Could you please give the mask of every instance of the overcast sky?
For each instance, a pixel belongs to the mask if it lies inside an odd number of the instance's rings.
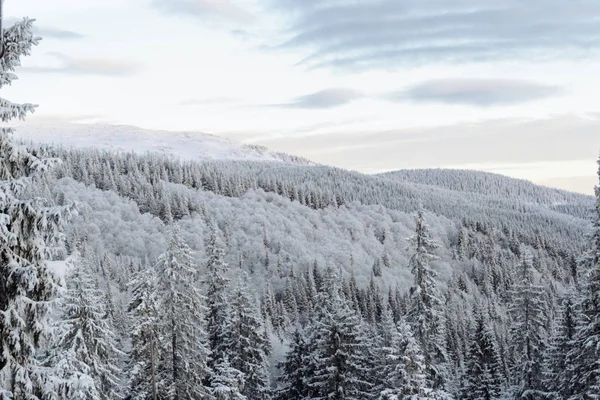
[[[306,157],[319,162],[370,173],[403,168],[447,167],[481,169],[533,180],[539,183],[589,193],[593,191],[600,138],[600,0],[91,0],[5,0],[5,16],[9,21],[26,16],[37,18],[38,33],[44,38],[18,72],[21,79],[2,92],[11,100],[40,104],[32,123],[43,118],[136,125],[144,128],[195,131],[210,133]]]

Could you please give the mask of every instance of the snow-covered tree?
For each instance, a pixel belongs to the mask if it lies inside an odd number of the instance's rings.
[[[212,385],[212,392],[216,400],[245,400],[248,398],[242,394],[241,391],[244,385],[244,374],[240,371],[232,367],[229,362],[227,357],[226,357],[214,366],[214,374],[211,381]]]
[[[158,303],[156,293],[156,275],[153,267],[139,273],[130,284],[132,288],[132,299],[128,307],[129,314],[132,325],[131,331],[132,347],[130,354],[129,379],[129,395],[132,400],[138,400],[157,399],[158,393],[158,382],[157,374],[159,351],[161,351],[159,342],[160,338],[158,319]]]
[[[416,250],[410,261],[409,266],[414,279],[414,284],[410,291],[409,306],[407,320],[412,326],[413,332],[423,351],[428,379],[435,388],[443,387],[445,377],[445,365],[448,359],[445,347],[444,322],[441,310],[441,301],[436,279],[437,273],[432,269],[430,262],[439,259],[433,253],[440,245],[433,238],[429,227],[426,223],[423,210],[419,210],[415,218],[416,222],[416,234],[409,239],[414,246]]]
[[[219,241],[215,227],[213,226],[210,233],[210,238],[206,248],[208,259],[206,266],[206,278],[205,278],[207,305],[208,310],[207,315],[207,326],[208,342],[212,355],[209,361],[209,366],[212,367],[225,359],[226,353],[224,347],[227,337],[228,311],[228,305],[227,290],[229,285],[229,281],[226,276],[228,267],[224,260],[224,251]]]
[[[304,330],[296,329],[292,334],[290,348],[285,357],[284,361],[279,364],[282,373],[277,379],[282,385],[277,392],[276,398],[279,400],[303,400],[310,396],[310,389],[306,383],[312,373],[307,369],[310,364],[308,357],[310,353],[310,345],[306,339]]]
[[[396,330],[392,332],[391,344],[391,348],[387,353],[389,366],[384,377],[385,386],[379,395],[379,400],[433,400],[435,393],[428,383],[426,362],[421,348],[415,337],[413,336],[411,326],[403,320],[398,322]]]
[[[516,360],[514,374],[517,391],[520,395],[533,398],[541,393],[542,385],[542,362],[547,339],[546,320],[548,310],[545,298],[544,288],[538,284],[534,276],[534,269],[531,254],[526,248],[521,248],[521,261],[517,267],[517,280],[511,293],[512,299],[509,310],[512,320],[512,336],[511,340],[513,353]]]
[[[231,366],[244,374],[244,382],[241,393],[249,399],[263,400],[270,398],[269,388],[268,357],[269,342],[264,333],[263,324],[258,308],[251,296],[244,276],[235,287],[229,300],[231,307],[227,327],[227,334],[224,348],[229,357]]]
[[[593,229],[591,235],[590,247],[581,260],[582,269],[586,272],[585,286],[579,306],[581,311],[573,349],[569,355],[569,359],[573,360],[574,377],[572,379],[570,391],[584,399],[600,399],[600,183],[595,187],[596,201],[596,211],[593,222]],[[598,174],[600,182],[600,159]]]
[[[543,386],[546,392],[551,393],[556,397],[568,398],[573,394],[570,389],[574,369],[574,365],[569,358],[574,349],[573,342],[575,338],[577,326],[577,316],[572,293],[567,293],[562,299],[558,315],[553,325],[544,360],[544,369]]]
[[[491,400],[499,398],[502,392],[503,388],[502,365],[494,332],[489,322],[481,310],[477,310],[475,322],[472,333],[471,342],[466,364],[466,374],[465,378],[466,384],[461,398],[465,399],[482,400]]]
[[[323,279],[322,286],[323,290],[319,293],[310,340],[314,348],[309,358],[310,362],[307,366],[312,372],[308,382],[313,398],[325,398],[335,400],[357,400],[369,397],[372,384],[372,376],[366,350],[368,340],[364,335],[359,316],[349,306],[345,300],[341,298],[337,274],[329,267]]]
[[[54,207],[45,199],[33,196],[32,183],[38,182],[45,171],[55,164],[55,160],[41,158],[23,146],[13,142],[11,128],[0,128],[0,135],[0,398],[30,398],[43,392],[42,379],[34,374],[36,351],[48,330],[46,319],[48,305],[55,293],[55,282],[45,263],[61,239],[57,234],[65,207]],[[0,66],[0,87],[9,85],[18,78],[13,72],[20,64],[21,57],[29,55],[32,47],[38,43],[39,38],[33,35],[33,19],[24,19],[4,31],[2,46],[3,51]],[[0,98],[0,120],[4,123],[16,118],[22,119],[36,107],[31,104],[16,104]]]
[[[117,347],[116,338],[107,317],[103,294],[98,288],[87,261],[76,254],[72,260],[70,270],[67,276],[67,291],[59,300],[61,312],[57,324],[58,336],[56,344],[50,349],[50,356],[46,361],[51,369],[57,369],[51,376],[57,376],[58,389],[66,399],[81,398],[83,373],[93,379],[94,384],[87,393],[90,399],[110,400],[119,398],[121,394],[118,357],[121,352]],[[74,368],[70,372],[67,366]]]
[[[192,251],[182,238],[177,225],[171,227],[171,237],[168,249],[159,258],[155,268],[157,272],[156,298],[158,310],[158,322],[162,340],[160,342],[161,350],[157,374],[159,382],[159,397],[166,399],[183,399],[206,398],[209,393],[203,382],[210,376],[208,365],[209,353],[207,338],[204,326],[205,310],[205,299],[195,287],[197,268],[193,259]]]

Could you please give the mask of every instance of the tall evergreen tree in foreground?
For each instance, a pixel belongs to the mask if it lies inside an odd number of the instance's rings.
[[[212,355],[209,361],[209,365],[212,369],[217,364],[221,363],[227,356],[224,347],[227,337],[228,314],[227,291],[229,285],[229,281],[226,275],[228,270],[228,266],[224,260],[224,251],[220,243],[217,235],[216,228],[212,225],[209,240],[206,250],[208,256],[206,276],[205,280],[207,304],[207,326],[208,342]]]
[[[71,269],[67,277],[67,290],[60,300],[61,314],[58,320],[59,337],[56,345],[50,351],[51,355],[48,361],[51,367],[57,370],[54,374],[58,389],[58,397],[64,399],[78,399],[83,398],[107,400],[120,398],[118,356],[120,352],[117,348],[115,335],[108,321],[103,293],[99,290],[86,261],[77,256],[71,264]],[[84,379],[83,373],[87,375],[95,382],[89,388],[83,387]],[[86,396],[81,397],[81,390],[86,389]],[[64,366],[70,366],[70,370]]]
[[[444,341],[444,322],[441,310],[441,300],[436,280],[437,274],[430,266],[430,262],[439,258],[432,253],[440,246],[433,238],[425,219],[423,210],[419,210],[415,218],[416,222],[416,233],[410,240],[417,250],[411,258],[409,265],[414,278],[414,284],[410,292],[409,306],[407,320],[411,324],[415,336],[424,353],[424,362],[426,366],[427,375],[431,385],[435,388],[443,387],[446,373],[445,366],[448,359]]]
[[[512,300],[509,310],[512,320],[512,339],[513,353],[516,359],[514,374],[517,393],[525,398],[539,398],[543,392],[542,380],[543,376],[542,369],[542,362],[546,345],[547,334],[546,327],[547,305],[545,301],[544,288],[538,284],[534,276],[534,269],[530,252],[522,246],[520,263],[517,267],[517,281],[512,292]]]
[[[132,299],[128,306],[128,310],[132,324],[131,332],[132,348],[130,353],[129,378],[129,394],[132,400],[157,399],[158,394],[157,369],[160,346],[159,340],[160,334],[158,327],[158,304],[156,296],[156,275],[153,267],[139,273],[130,284],[132,288]]]
[[[204,327],[205,307],[205,300],[195,287],[197,268],[194,263],[191,250],[181,237],[178,227],[173,225],[168,250],[160,256],[156,265],[158,281],[156,288],[156,298],[158,309],[158,322],[161,335],[161,345],[160,361],[157,372],[160,398],[176,400],[207,398],[209,393],[204,383],[210,374],[208,367],[209,351]]]
[[[42,393],[42,379],[34,374],[36,362],[34,356],[42,339],[49,332],[46,320],[47,308],[55,293],[55,282],[45,263],[58,243],[60,238],[57,234],[65,208],[51,207],[45,199],[33,197],[31,189],[45,171],[53,165],[55,161],[38,157],[23,146],[17,145],[12,139],[12,129],[2,127],[0,136],[0,399],[29,399]],[[9,85],[18,78],[13,72],[20,64],[21,57],[30,54],[30,50],[40,40],[32,34],[33,19],[24,19],[5,31],[1,45],[4,50],[0,62],[0,87]],[[7,122],[16,118],[21,119],[34,110],[33,104],[16,104],[0,98],[0,121]]]
[[[241,393],[249,399],[260,400],[270,399],[268,375],[268,352],[270,343],[264,333],[263,323],[257,306],[254,302],[248,290],[245,275],[233,291],[230,301],[231,305],[231,311],[228,321],[227,331],[228,335],[224,345],[225,350],[229,356],[231,366],[244,375],[244,382]]]
[[[600,159],[598,172],[599,182],[595,189],[596,199],[596,211],[593,222],[593,228],[591,238],[591,246],[582,259],[581,262],[587,274],[585,285],[580,306],[581,314],[578,331],[576,335],[574,346],[569,358],[574,360],[574,376],[570,390],[584,399],[600,399]]]
[[[309,358],[308,367],[311,373],[307,381],[310,388],[312,398],[338,400],[360,400],[369,397],[373,379],[366,350],[369,342],[363,331],[360,318],[341,296],[338,278],[332,268],[328,268],[323,280],[322,291],[318,294],[315,321],[310,328],[312,332],[309,339],[314,347]]]

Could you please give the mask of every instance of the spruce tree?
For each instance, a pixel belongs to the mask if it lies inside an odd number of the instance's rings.
[[[247,288],[246,277],[244,276],[233,291],[230,299],[231,309],[227,325],[227,335],[224,348],[229,357],[231,366],[244,374],[244,383],[241,393],[249,399],[263,400],[270,398],[268,374],[268,352],[270,344],[264,332],[262,319]]]
[[[512,319],[512,349],[516,360],[513,373],[515,380],[517,392],[523,397],[530,398],[541,395],[542,385],[542,362],[547,339],[546,322],[547,307],[543,287],[536,282],[531,254],[528,250],[522,247],[520,251],[521,259],[517,269],[517,281],[511,293],[512,301],[509,308],[509,312]]]
[[[160,358],[157,375],[160,383],[159,396],[166,399],[180,400],[208,397],[208,389],[203,385],[210,374],[208,366],[209,350],[204,326],[205,310],[205,299],[194,286],[197,270],[191,250],[182,238],[178,228],[175,224],[171,229],[171,237],[168,249],[159,257],[156,267],[158,282],[156,289],[159,330],[162,336]]]
[[[491,400],[499,398],[503,390],[502,366],[495,335],[488,320],[484,316],[482,310],[477,310],[476,314],[467,361],[464,394],[460,397],[464,399],[481,400]]]
[[[569,391],[585,399],[600,399],[600,159],[598,163],[599,167],[598,171],[599,183],[595,188],[596,200],[596,212],[594,217],[589,250],[584,255],[579,263],[586,274],[585,284],[579,306],[581,314],[579,318],[578,327],[573,348],[568,357],[573,360],[574,377]]]
[[[132,289],[132,299],[128,307],[129,316],[132,323],[131,333],[132,347],[130,354],[129,379],[129,397],[134,400],[158,399],[158,383],[157,372],[160,347],[160,336],[158,320],[158,305],[156,289],[157,282],[154,268],[150,267],[149,269],[139,272],[130,285]]]
[[[335,400],[357,400],[369,397],[372,384],[372,378],[366,351],[367,340],[362,329],[360,318],[341,297],[338,279],[332,268],[328,268],[322,283],[323,291],[319,293],[315,318],[310,339],[314,347],[309,358],[312,362],[307,366],[312,372],[308,382],[313,398],[325,398]]]
[[[445,347],[445,336],[444,331],[445,325],[441,308],[441,300],[436,280],[437,274],[430,266],[430,262],[439,258],[432,253],[440,246],[432,237],[429,227],[426,223],[423,210],[418,210],[416,217],[416,234],[409,239],[415,247],[415,254],[411,257],[409,265],[414,278],[414,284],[410,291],[409,307],[407,318],[412,327],[415,336],[423,351],[428,378],[433,388],[441,388],[444,384],[446,372],[445,368],[448,358]]]
[[[210,368],[219,363],[227,356],[224,347],[227,338],[228,308],[227,290],[229,285],[227,275],[228,267],[224,260],[224,251],[218,239],[216,229],[212,226],[210,234],[210,238],[206,248],[208,259],[206,266],[206,276],[205,280],[207,304],[207,326],[208,342],[212,355],[209,361]]]
[[[303,400],[310,396],[310,389],[307,382],[311,374],[308,368],[310,364],[308,358],[310,351],[310,346],[306,339],[304,330],[296,329],[292,334],[290,348],[285,357],[284,361],[278,365],[282,372],[277,380],[283,385],[278,390],[276,396],[276,400]]]
[[[68,370],[63,369],[65,365],[80,366],[74,370],[84,372],[94,380],[94,387],[89,390],[90,398],[106,400],[119,398],[121,393],[118,361],[118,357],[121,351],[117,349],[116,338],[107,317],[103,293],[98,289],[87,262],[79,257],[75,257],[67,278],[67,290],[60,300],[61,312],[58,321],[59,336],[56,344],[51,350],[51,356],[47,361],[51,367],[58,367],[63,373],[63,381],[58,380],[60,390],[70,398],[69,390],[63,390],[71,384],[75,383],[75,392],[79,386],[80,377],[71,383]]]
[[[216,400],[244,400],[249,399],[241,393],[244,383],[244,374],[231,366],[227,357],[226,357],[214,366],[214,375],[212,379],[212,392]]]
[[[55,295],[55,280],[45,263],[61,240],[57,234],[63,214],[69,207],[52,207],[47,199],[31,196],[32,184],[39,182],[45,172],[54,165],[56,160],[40,158],[26,148],[13,142],[11,128],[0,128],[0,234],[2,238],[0,246],[0,336],[0,399],[13,398],[17,399],[32,398],[43,393],[42,378],[35,375],[36,366],[35,353],[39,348],[40,342],[49,332],[46,316],[49,302]],[[33,36],[33,20],[25,18],[4,31],[1,46],[3,50],[0,66],[0,87],[9,85],[18,78],[13,72],[20,64],[21,57],[29,55],[32,46],[37,45],[40,38]],[[22,119],[36,107],[31,104],[16,104],[0,98],[0,120],[4,123],[16,118]]]

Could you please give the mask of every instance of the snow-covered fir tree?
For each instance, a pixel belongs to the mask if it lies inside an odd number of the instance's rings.
[[[244,375],[244,382],[241,393],[249,399],[263,400],[270,399],[270,391],[268,367],[268,358],[269,342],[264,332],[263,323],[260,314],[247,286],[245,274],[240,280],[232,292],[229,301],[231,305],[227,325],[227,335],[223,347],[229,359],[230,365]]]
[[[128,373],[129,377],[129,397],[134,400],[158,399],[158,380],[157,373],[159,353],[162,349],[159,342],[161,335],[158,320],[159,316],[156,286],[158,284],[154,267],[138,273],[130,284],[132,291],[132,299],[128,307],[129,318],[132,322],[131,331],[132,348],[129,357]]]
[[[55,370],[53,374],[57,394],[60,398],[71,399],[87,398],[92,399],[111,400],[121,398],[120,375],[121,370],[118,365],[118,358],[121,352],[117,347],[116,338],[107,316],[103,293],[99,290],[91,270],[89,261],[81,258],[76,252],[71,261],[71,265],[67,278],[67,291],[59,300],[61,313],[56,322],[57,338],[56,343],[50,350],[46,362],[50,371]],[[81,382],[85,379],[84,374],[93,379],[93,383],[85,392]]]
[[[229,309],[227,293],[229,281],[226,275],[228,270],[228,266],[224,259],[224,251],[218,237],[216,229],[213,224],[211,228],[209,241],[206,248],[208,259],[206,266],[206,275],[204,283],[206,287],[207,309],[207,325],[208,342],[212,355],[209,361],[210,368],[223,361],[227,355],[225,347],[225,343],[228,338],[227,334]]]
[[[357,400],[369,397],[372,386],[372,378],[366,348],[368,341],[361,326],[360,318],[341,296],[341,290],[338,276],[330,266],[322,278],[322,291],[318,294],[317,305],[309,339],[313,347],[308,367],[312,374],[307,381],[311,391],[311,396],[316,399],[323,398],[335,400]]]
[[[277,391],[275,398],[278,400],[303,400],[309,397],[311,392],[307,383],[312,373],[308,368],[310,364],[308,357],[310,353],[311,348],[305,336],[306,334],[303,329],[296,329],[292,334],[289,351],[286,353],[285,358],[279,365],[282,374],[277,379],[281,386]]]
[[[461,398],[467,400],[467,399],[480,400],[489,400],[498,399],[502,393],[504,382],[503,383],[502,365],[495,334],[491,326],[489,321],[482,310],[475,311],[475,322],[472,330],[471,341],[467,359],[465,384]]]
[[[528,249],[521,248],[521,259],[517,267],[517,280],[511,293],[512,299],[509,310],[512,320],[512,333],[511,337],[512,349],[515,359],[513,375],[517,392],[520,396],[533,399],[543,394],[542,381],[543,377],[542,368],[542,362],[546,346],[547,335],[546,324],[548,311],[543,287],[537,283],[534,273],[532,257]]]
[[[43,378],[37,376],[35,354],[48,331],[47,312],[49,301],[55,296],[55,282],[45,263],[59,242],[58,230],[65,207],[53,207],[47,199],[34,196],[33,184],[40,181],[44,172],[55,164],[55,160],[42,158],[13,141],[11,128],[0,128],[0,238],[0,338],[0,399],[27,399],[44,394]],[[10,84],[18,78],[13,72],[20,64],[21,58],[30,54],[32,47],[38,43],[39,38],[33,35],[33,20],[25,18],[4,31],[1,44],[3,51],[0,66],[0,88]],[[22,119],[36,108],[31,104],[17,104],[0,98],[0,120],[4,123],[16,118]]]
[[[430,262],[439,259],[433,252],[440,246],[434,239],[426,222],[423,210],[419,210],[416,215],[416,234],[409,239],[416,250],[410,260],[409,266],[414,279],[414,285],[410,290],[409,306],[407,318],[413,329],[414,334],[424,352],[425,362],[429,382],[436,388],[442,387],[446,378],[446,365],[448,357],[445,347],[445,341],[443,313],[441,311],[441,295],[438,289],[436,280],[437,274],[432,268]]]
[[[590,246],[582,258],[581,265],[586,274],[585,282],[579,306],[580,312],[577,331],[573,348],[568,357],[572,362],[573,375],[571,379],[571,386],[568,391],[578,399],[600,399],[600,159],[598,163],[599,167],[598,171],[599,183],[595,188],[596,204],[590,243]]]
[[[161,349],[157,371],[159,398],[164,399],[180,400],[185,399],[202,399],[208,397],[209,389],[204,385],[210,374],[208,363],[210,353],[205,327],[205,299],[195,286],[198,269],[193,258],[192,251],[182,238],[178,226],[174,224],[171,228],[171,237],[168,249],[159,258],[155,267],[157,273],[156,298],[158,314],[157,320],[161,337],[160,345]]]
[[[214,366],[214,375],[211,381],[212,387],[212,392],[216,400],[247,400],[248,398],[241,393],[244,383],[244,374],[240,371],[232,367],[229,362],[227,357],[226,357]]]

